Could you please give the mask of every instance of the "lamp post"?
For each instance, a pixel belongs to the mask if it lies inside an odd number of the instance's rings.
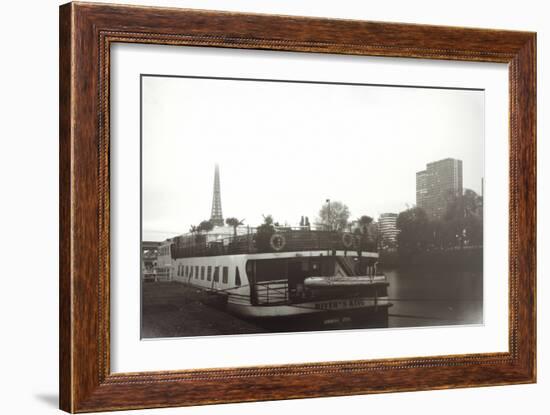
[[[330,203],[330,199],[326,199],[326,202],[328,206],[327,220],[328,224],[327,224],[328,226],[330,231],[332,230],[331,215]]]
[[[332,231],[331,214],[330,203],[330,199],[326,199],[327,207],[327,226],[330,233]],[[329,242],[327,248],[327,256],[330,256],[331,244],[332,246],[331,239],[333,238],[329,237]]]

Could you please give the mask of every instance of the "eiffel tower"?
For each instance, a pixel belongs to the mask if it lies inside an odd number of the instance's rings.
[[[215,166],[215,173],[214,182],[213,197],[211,213],[210,222],[215,226],[224,226],[224,221],[222,212],[221,197],[220,184],[219,171],[219,167],[217,163]]]

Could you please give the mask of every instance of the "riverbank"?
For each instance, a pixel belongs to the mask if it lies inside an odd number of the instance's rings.
[[[201,336],[262,333],[267,331],[261,327],[235,317],[226,312],[210,306],[203,302],[204,296],[201,291],[183,284],[174,282],[151,282],[142,284],[142,323],[141,338]]]

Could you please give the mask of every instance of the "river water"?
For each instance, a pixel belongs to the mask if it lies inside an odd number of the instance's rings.
[[[393,305],[389,310],[388,324],[390,328],[395,327],[416,327],[445,325],[478,324],[483,323],[483,279],[481,271],[467,271],[421,268],[383,269],[388,279],[390,300]]]
[[[455,267],[451,270],[444,269],[439,266],[434,268],[420,267],[385,268],[381,270],[386,276],[389,283],[388,294],[389,300],[392,305],[389,309],[388,314],[387,324],[371,316],[360,313],[355,313],[348,315],[344,313],[338,317],[330,316],[325,319],[299,320],[272,320],[257,323],[270,332],[284,332],[376,328],[423,327],[432,326],[483,324],[483,279],[481,271],[459,270]]]

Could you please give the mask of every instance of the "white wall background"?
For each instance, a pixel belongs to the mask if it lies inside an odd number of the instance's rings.
[[[1,141],[0,164],[3,192],[0,207],[0,250],[2,257],[0,301],[1,343],[0,352],[1,413],[57,413],[57,358],[58,186],[58,1],[30,1],[6,2],[2,8],[2,54],[0,99]],[[548,329],[550,318],[547,297],[550,285],[545,278],[550,266],[546,253],[550,248],[548,230],[548,191],[543,184],[550,178],[548,133],[547,108],[550,91],[544,81],[544,70],[549,62],[550,13],[546,10],[546,2],[533,0],[513,1],[492,1],[464,0],[460,2],[443,2],[423,0],[388,2],[266,0],[255,2],[243,0],[145,1],[132,0],[132,3],[226,10],[434,24],[538,31],[538,82],[539,191],[538,244],[539,384],[529,385],[301,400],[170,409],[140,412],[164,414],[274,414],[300,412],[361,414],[365,412],[439,414],[485,413],[514,414],[528,411],[535,414],[547,413],[549,405],[550,367]],[[33,255],[24,245],[33,241]]]

